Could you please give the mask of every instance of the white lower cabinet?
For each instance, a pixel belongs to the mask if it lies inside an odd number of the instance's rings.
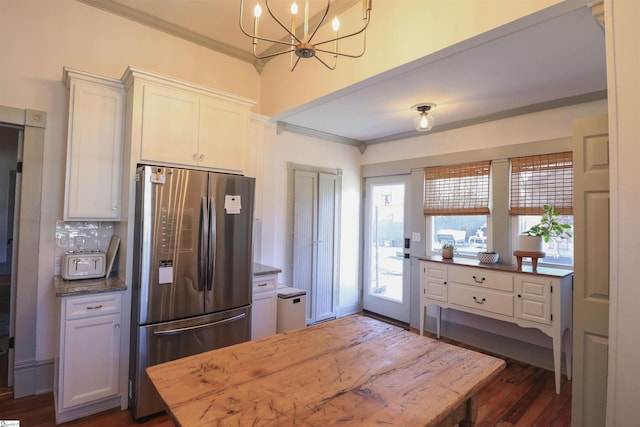
[[[251,339],[258,339],[276,334],[277,326],[277,284],[276,275],[264,275],[254,277],[253,284],[252,315],[252,326]]]
[[[520,270],[508,265],[480,265],[471,261],[442,261],[436,258],[428,260],[421,259],[420,264],[421,278],[420,333],[423,334],[427,307],[432,305],[437,306],[436,333],[440,338],[441,312],[443,308],[457,310],[516,324],[526,328],[536,328],[552,338],[556,391],[560,392],[561,355],[564,347],[568,379],[571,379],[571,345],[570,341],[572,322],[572,293],[573,273],[565,270],[546,268],[538,268],[536,272]],[[567,331],[567,343],[562,340]]]
[[[56,422],[61,423],[120,406],[119,383],[121,319],[121,292],[61,297],[60,314],[60,336],[58,358],[56,362],[56,383],[54,388],[55,398]]]

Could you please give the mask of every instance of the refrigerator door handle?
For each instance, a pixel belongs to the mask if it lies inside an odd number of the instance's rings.
[[[200,234],[199,238],[198,263],[198,291],[203,291],[205,288],[205,284],[208,279],[206,272],[207,272],[207,245],[208,241],[206,236],[208,235],[209,229],[207,198],[203,197],[201,203],[199,224]]]
[[[171,330],[154,331],[153,334],[155,336],[163,336],[174,335],[182,333],[196,330],[224,324],[236,321],[242,319],[246,317],[246,313],[241,313],[241,314],[217,321],[182,328],[170,329]]]
[[[209,235],[209,255],[210,259],[208,261],[208,275],[207,290],[211,290],[213,285],[216,256],[216,243],[217,237],[216,222],[216,218],[215,199],[209,196]]]

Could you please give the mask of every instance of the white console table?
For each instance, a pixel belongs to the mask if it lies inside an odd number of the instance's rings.
[[[552,338],[556,393],[560,394],[561,362],[563,335],[566,330],[571,337],[572,317],[572,293],[573,273],[566,270],[540,267],[534,272],[530,267],[500,264],[481,264],[475,260],[464,259],[444,260],[438,256],[420,258],[421,276],[421,299],[420,334],[423,335],[426,310],[429,305],[436,305],[438,309],[436,332],[440,338],[441,308],[449,308],[517,324],[522,327],[538,329]],[[572,354],[571,343],[569,339],[564,349],[568,380],[571,379],[571,364]]]

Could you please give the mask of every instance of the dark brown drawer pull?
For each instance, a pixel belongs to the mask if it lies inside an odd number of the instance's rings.
[[[473,300],[478,304],[483,304],[486,300],[486,298],[483,298],[480,300],[474,296],[473,295]]]

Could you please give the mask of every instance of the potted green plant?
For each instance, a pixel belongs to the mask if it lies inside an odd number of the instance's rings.
[[[442,258],[445,259],[452,259],[457,249],[454,243],[452,242],[443,242],[441,246],[441,250]]]
[[[536,224],[519,236],[519,250],[527,252],[542,252],[542,241],[549,243],[551,240],[572,237],[571,224],[561,223],[559,220],[561,213],[554,210],[552,206],[546,204],[542,207],[544,211],[540,223]]]

